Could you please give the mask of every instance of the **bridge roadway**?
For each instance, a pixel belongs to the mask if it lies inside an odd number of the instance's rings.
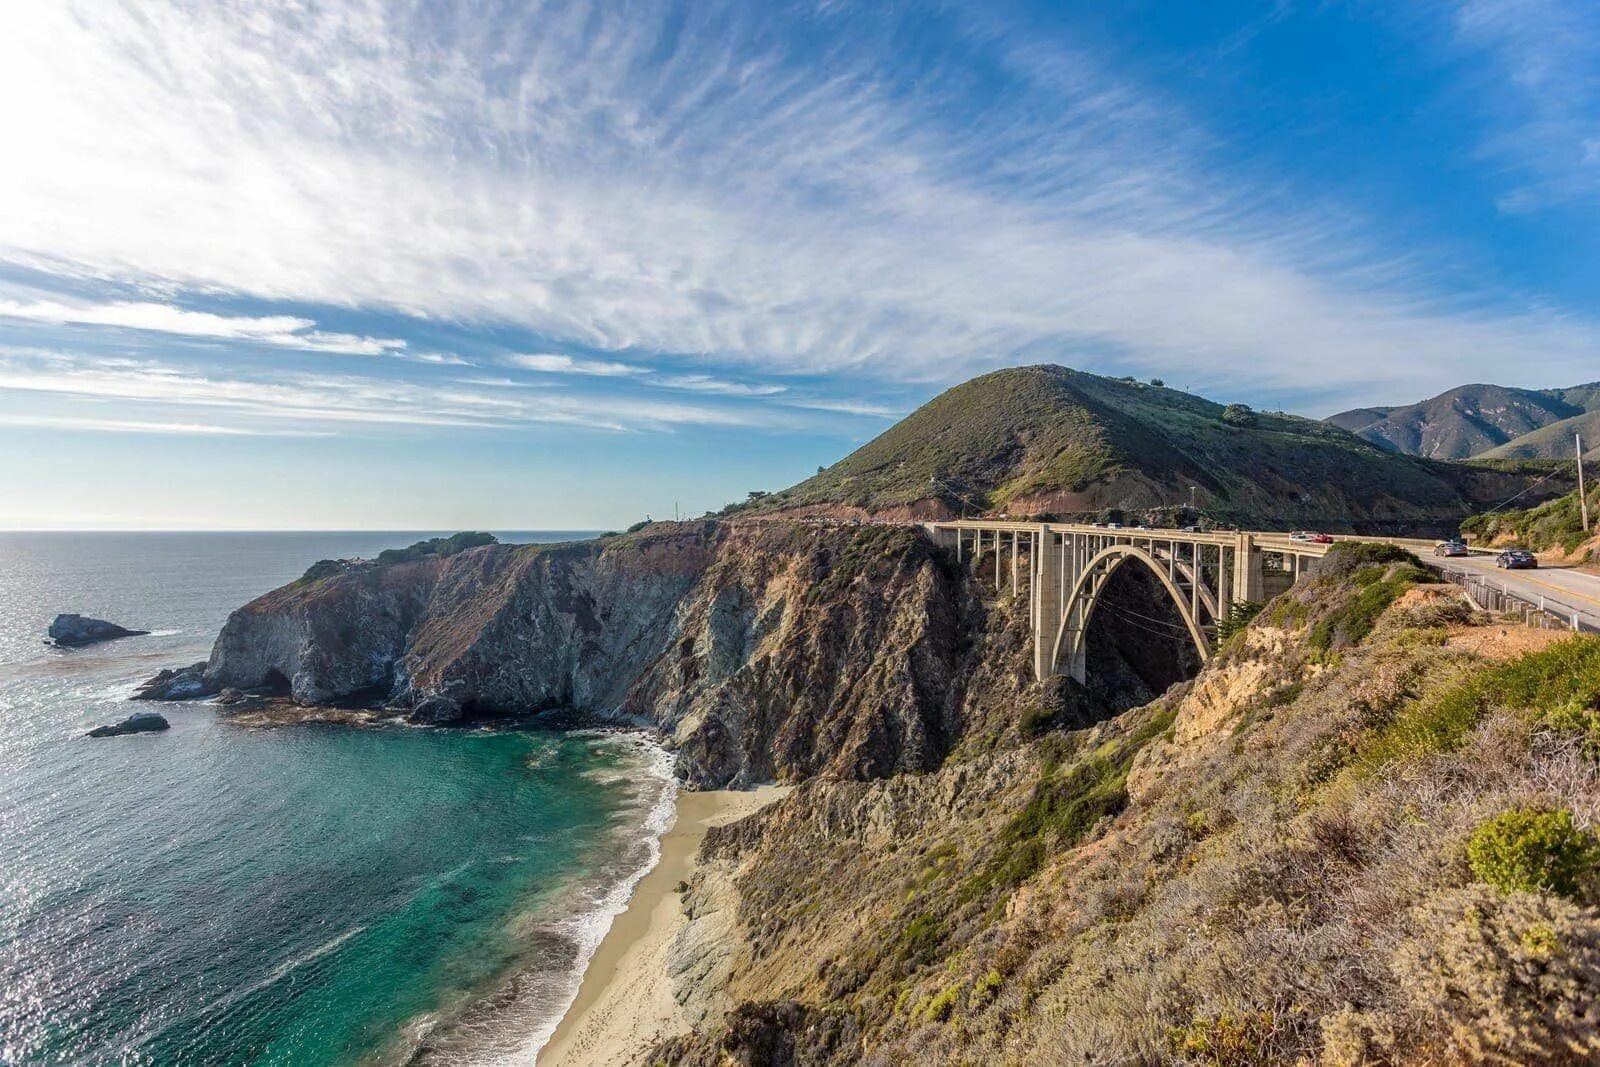
[[[1297,582],[1332,545],[1267,531],[1192,531],[977,519],[926,522],[919,525],[932,540],[953,550],[958,559],[974,561],[985,552],[992,552],[996,588],[1009,582],[1015,594],[1026,574],[1034,642],[1034,668],[1039,680],[1062,673],[1086,681],[1086,634],[1106,582],[1119,567],[1135,561],[1148,569],[1165,589],[1202,661],[1211,656],[1218,630],[1238,603],[1261,603]],[[1509,593],[1573,619],[1574,628],[1600,629],[1600,577],[1570,570],[1499,573],[1493,582]],[[1334,540],[1379,541],[1431,557],[1436,540],[1335,535]],[[1474,558],[1449,560],[1467,572],[1492,571],[1491,550],[1475,550]]]

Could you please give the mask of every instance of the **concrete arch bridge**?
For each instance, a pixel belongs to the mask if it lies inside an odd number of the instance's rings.
[[[1262,602],[1298,581],[1331,546],[1271,532],[1190,532],[1168,529],[1123,529],[1081,524],[957,520],[921,524],[928,537],[952,550],[959,560],[976,562],[984,552],[993,552],[994,584],[1002,589],[1008,580],[1015,594],[1026,574],[1034,642],[1034,668],[1039,681],[1061,673],[1086,682],[1088,630],[1109,580],[1122,566],[1138,566],[1149,572],[1169,597],[1203,663],[1211,657],[1219,628],[1237,602]]]

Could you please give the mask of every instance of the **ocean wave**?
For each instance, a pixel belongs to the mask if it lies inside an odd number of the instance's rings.
[[[610,865],[574,882],[555,899],[543,898],[535,911],[513,919],[519,940],[529,943],[559,944],[560,969],[550,969],[549,961],[508,976],[498,991],[475,996],[474,1003],[410,1021],[400,1040],[410,1051],[398,1051],[401,1062],[460,1065],[529,1063],[548,1042],[577,997],[585,971],[616,918],[626,909],[637,885],[661,859],[661,839],[675,821],[677,789],[672,754],[640,733],[596,732],[592,736],[620,742],[625,739],[631,780],[640,786],[639,799],[649,799],[641,821],[637,807]]]

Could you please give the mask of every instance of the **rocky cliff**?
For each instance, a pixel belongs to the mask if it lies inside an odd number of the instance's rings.
[[[1031,681],[1025,596],[985,594],[971,574],[909,527],[840,527],[778,522],[658,524],[634,534],[557,546],[489,545],[438,558],[343,568],[278,589],[232,613],[205,669],[206,688],[277,689],[301,704],[378,703],[415,721],[438,724],[569,709],[595,717],[658,725],[674,739],[685,780],[702,787],[826,776],[861,780],[936,768],[953,749],[1019,730],[1009,702]],[[1089,721],[1158,693],[1188,669],[1181,641],[1159,650],[1160,640],[1117,641],[1118,596],[1144,615],[1159,609],[1131,571],[1127,586],[1112,590],[1105,639],[1091,648],[1099,684],[1091,693],[1061,687],[1029,696],[1036,720]]]
[[[1600,639],[1515,630],[1473,616],[1454,592],[1390,549],[1341,547],[1312,579],[1279,598],[1191,683],[1106,721],[961,748],[935,772],[867,782],[808,781],[760,814],[707,835],[701,869],[683,895],[691,923],[681,946],[678,999],[701,1012],[697,1030],[661,1044],[640,1062],[682,1065],[868,1063],[1581,1063],[1600,1059],[1600,834],[1600,725]]]

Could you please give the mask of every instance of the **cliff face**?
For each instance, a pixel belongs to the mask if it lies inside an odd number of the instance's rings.
[[[1020,745],[1014,735],[960,748],[934,773],[866,782],[809,781],[755,816],[707,835],[701,868],[683,895],[688,915],[677,998],[707,1010],[696,1032],[662,1043],[640,1062],[711,1066],[732,1063],[1329,1063],[1594,1062],[1600,1055],[1600,855],[1595,709],[1600,703],[1600,639],[1523,631],[1514,643],[1402,557],[1357,548],[1331,555],[1318,576],[1279,598],[1190,684],[1086,729],[1053,729]],[[1015,697],[975,679],[966,699],[1004,704]],[[1542,842],[1520,828],[1536,824],[1569,828]]]
[[[375,698],[419,722],[442,723],[567,707],[600,716],[658,724],[677,740],[683,777],[704,787],[819,775],[864,779],[937,766],[964,732],[965,681],[986,653],[987,633],[1016,625],[974,596],[972,579],[911,529],[770,524],[657,526],[635,535],[564,546],[486,546],[441,559],[362,568],[277,589],[234,613],[222,631],[205,672],[209,685],[252,688],[276,685],[306,705]],[[1019,645],[1015,669],[1027,672]]]

